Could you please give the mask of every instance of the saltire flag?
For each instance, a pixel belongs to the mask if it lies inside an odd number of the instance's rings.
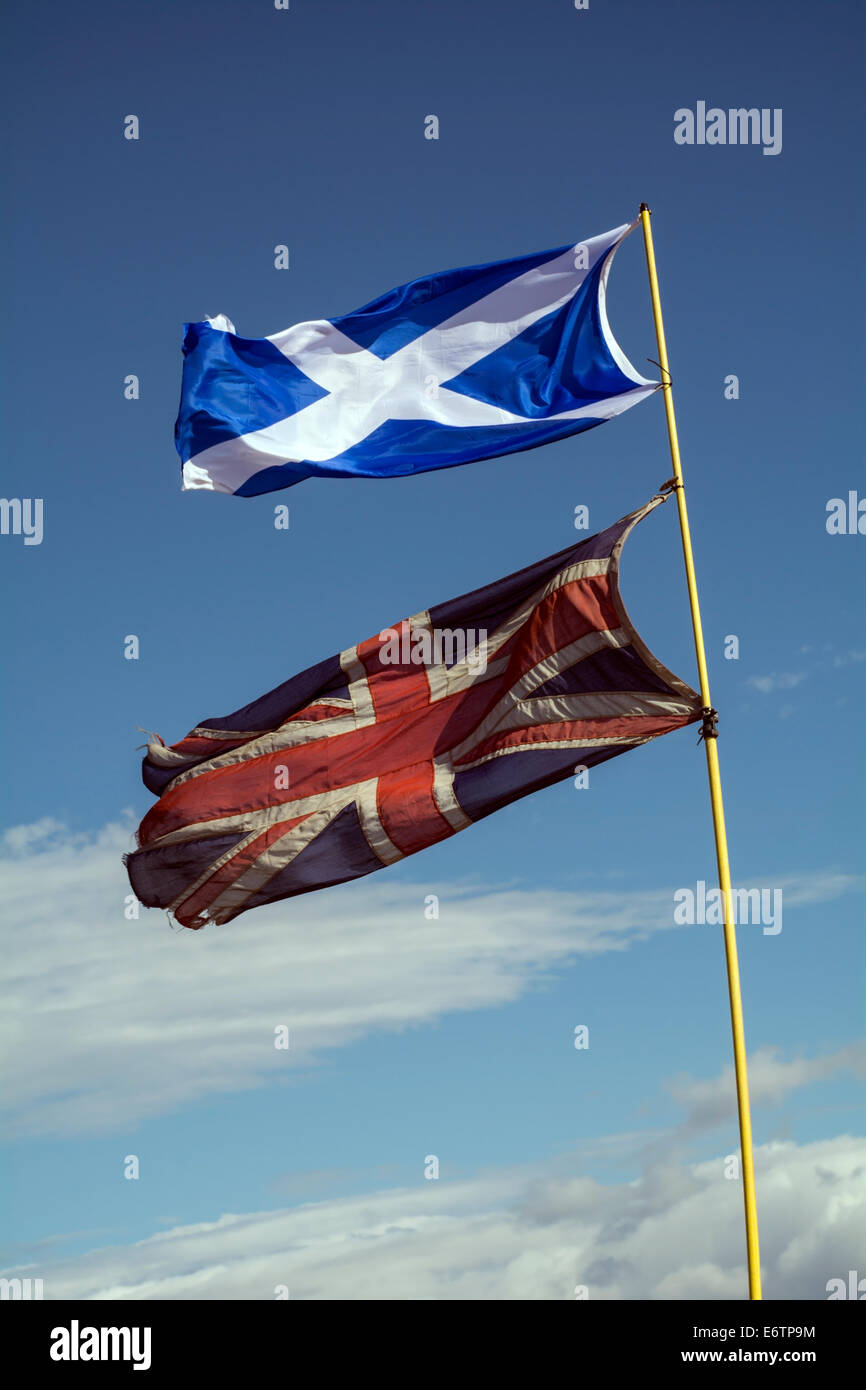
[[[660,385],[638,374],[612,336],[606,310],[606,282],[616,249],[637,223],[630,223],[583,242],[513,259],[433,274],[404,284],[345,317],[305,322],[265,338],[242,338],[224,314],[185,326],[182,396],[175,434],[185,489],[203,488],[248,497],[287,487],[309,477],[392,477],[459,465],[527,449],[594,427],[643,400]]]
[[[143,763],[143,782],[159,797],[138,828],[138,849],[126,859],[131,886],[142,904],[167,908],[186,928],[227,922],[249,908],[363,876],[452,835],[515,800],[700,718],[700,696],[658,662],[639,638],[619,597],[618,570],[621,548],[631,528],[664,499],[659,496],[604,531],[484,588],[429,609],[297,675],[228,718],[208,719],[171,748],[153,739]]]

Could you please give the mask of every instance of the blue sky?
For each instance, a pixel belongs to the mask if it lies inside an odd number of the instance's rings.
[[[862,466],[862,199],[853,176],[863,145],[857,70],[863,23],[856,4],[620,2],[396,3],[151,3],[146,10],[94,1],[50,12],[16,2],[6,7],[5,180],[11,210],[4,257],[5,496],[44,498],[43,544],[0,536],[5,585],[7,849],[13,908],[7,928],[21,1029],[12,1043],[4,1264],[46,1265],[112,1246],[117,1271],[136,1268],[131,1245],[161,1230],[303,1203],[415,1188],[425,1202],[424,1155],[440,1157],[440,1185],[557,1161],[571,1174],[611,1187],[656,1171],[651,1137],[668,1134],[672,1163],[701,1163],[736,1149],[734,1118],[689,1128],[690,1084],[723,1082],[731,1051],[721,939],[712,927],[672,928],[673,891],[715,873],[704,758],[688,729],[597,769],[586,792],[564,782],[369,880],[264,910],[223,928],[228,953],[171,935],[160,912],[125,922],[122,853],[152,799],[139,782],[139,725],[174,740],[399,617],[481,585],[569,544],[575,505],[588,504],[593,531],[642,504],[670,474],[662,402],[656,397],[602,428],[530,453],[396,481],[315,481],[255,500],[181,491],[174,442],[182,322],[223,311],[246,337],[345,313],[415,275],[564,245],[631,219],[646,199],[653,222],[720,743],[734,880],[785,891],[782,933],[739,931],[748,1046],[760,1056],[756,1143],[819,1146],[863,1129],[851,1067],[862,1007],[863,537],[827,535],[826,501],[866,487]],[[693,685],[696,677],[675,514],[668,505],[631,535],[621,585],[632,619],[657,657]],[[675,145],[674,111],[697,104],[783,109],[783,150]],[[619,251],[608,290],[612,329],[639,371],[657,356],[639,232]],[[358,988],[346,928],[357,917],[363,943],[412,940],[443,975],[435,995],[410,958]],[[284,1021],[298,1039],[280,1072],[268,1050],[234,1065],[233,1008],[265,1040]],[[157,1045],[168,1007],[190,1027],[165,1056]],[[816,1297],[835,1270],[818,1261],[801,1276]],[[238,992],[207,997],[227,968],[238,969]],[[441,894],[440,923],[423,922],[426,893]],[[122,1180],[125,1154],[141,1156],[141,1180]],[[571,1046],[576,1024],[591,1026],[589,1052]],[[140,660],[122,659],[127,633],[140,636]],[[308,977],[297,942],[308,943],[320,973]],[[290,530],[273,529],[278,502],[291,506]],[[274,270],[273,247],[290,247],[291,269]],[[141,399],[124,400],[126,374],[140,376]],[[635,1290],[658,1278],[635,1257]],[[127,114],[140,116],[140,140],[122,138]],[[739,661],[722,658],[727,634],[740,637]],[[439,140],[424,140],[427,114],[439,116]],[[724,399],[729,373],[739,376],[740,399]],[[351,955],[327,956],[332,930]]]

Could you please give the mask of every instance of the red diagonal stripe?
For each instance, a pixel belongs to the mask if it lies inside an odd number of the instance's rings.
[[[243,850],[237,853],[208,878],[191,897],[187,898],[175,912],[176,920],[184,926],[196,929],[204,925],[204,921],[196,921],[226,888],[230,887],[256,860],[268,847],[308,817],[306,815],[270,826]]]
[[[454,765],[455,771],[479,758],[505,748],[582,739],[622,739],[651,736],[667,732],[693,722],[695,715],[664,715],[655,714],[644,716],[627,716],[534,724],[494,735],[462,754]]]

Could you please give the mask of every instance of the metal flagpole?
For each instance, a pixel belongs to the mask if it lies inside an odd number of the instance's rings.
[[[640,211],[662,380],[662,387],[674,475],[669,485],[676,495],[704,717],[703,735],[710,789],[719,884],[724,904],[724,937],[733,1043],[741,1152],[750,1300],[762,1299],[757,1214],[745,1041],[737,950],[731,891],[731,883],[717,745],[716,713],[712,708],[681,462],[650,221],[650,208],[642,202]]]

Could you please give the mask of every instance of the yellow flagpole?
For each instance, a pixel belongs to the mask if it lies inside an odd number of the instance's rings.
[[[650,208],[643,202],[640,211],[662,380],[662,388],[674,475],[671,483],[676,495],[704,717],[703,740],[707,761],[719,882],[725,910],[724,937],[734,1057],[740,1135],[750,1300],[762,1299],[757,1213],[744,1027],[729,863],[715,725],[715,712],[712,708],[680,454],[650,221]]]

